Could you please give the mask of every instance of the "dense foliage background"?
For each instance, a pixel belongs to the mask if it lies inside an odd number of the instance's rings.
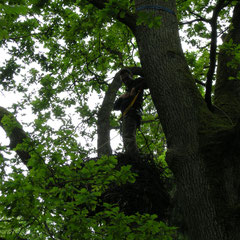
[[[107,1],[93,0],[26,0],[10,1],[6,0],[0,2],[0,40],[2,57],[0,69],[0,89],[1,93],[0,124],[4,131],[9,142],[3,141],[0,146],[1,153],[0,218],[0,239],[155,239],[188,239],[187,228],[181,212],[175,204],[175,200],[171,200],[173,205],[168,210],[168,215],[163,217],[153,213],[137,211],[131,214],[124,213],[118,203],[106,202],[103,197],[106,192],[111,192],[112,186],[121,186],[134,183],[138,174],[131,172],[130,164],[119,166],[117,153],[122,153],[122,145],[119,141],[114,146],[113,157],[110,144],[113,137],[119,133],[118,113],[111,111],[115,96],[125,91],[120,86],[118,71],[125,66],[131,68],[135,75],[146,76],[141,68],[141,58],[132,25],[159,30],[162,26],[162,14],[170,14],[163,10],[136,11],[137,2],[126,0],[111,0]],[[176,0],[177,16],[181,42],[185,50],[184,55],[199,92],[205,100],[209,110],[218,109],[233,126],[235,121],[213,101],[216,78],[217,59],[220,51],[224,51],[230,58],[227,66],[238,71],[231,76],[227,76],[229,80],[239,80],[239,70],[240,58],[239,43],[230,40],[222,44],[228,33],[234,28],[232,24],[233,10],[239,8],[239,1],[209,0]],[[138,145],[142,153],[155,163],[154,167],[161,170],[160,178],[172,199],[175,199],[176,188],[173,175],[165,160],[167,145],[164,133],[151,97],[151,89],[145,92],[141,130],[137,136]],[[162,1],[155,1],[154,6],[162,5]],[[156,16],[152,13],[156,11],[160,13]],[[101,118],[106,125],[102,125]]]

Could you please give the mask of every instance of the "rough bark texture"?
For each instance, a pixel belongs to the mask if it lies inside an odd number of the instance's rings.
[[[220,12],[224,6],[225,0],[220,0],[218,1],[217,2],[215,8],[214,8],[212,17],[210,21],[211,27],[212,28],[211,33],[211,38],[210,57],[210,64],[209,69],[207,75],[206,87],[205,100],[210,110],[213,110],[212,105],[212,91],[213,79],[215,71],[216,63],[217,41],[217,26],[218,16]]]
[[[201,144],[210,139],[206,130],[209,128],[214,128],[215,118],[207,109],[205,104],[197,89],[189,71],[182,51],[177,28],[177,20],[175,16],[165,11],[149,10],[143,10],[152,13],[156,16],[162,15],[162,23],[160,28],[150,28],[143,26],[137,26],[135,34],[139,49],[141,62],[145,77],[148,82],[153,100],[158,112],[167,140],[168,147],[167,160],[175,176],[178,190],[178,197],[187,225],[189,233],[191,239],[198,240],[210,240],[228,239],[222,219],[218,211],[222,202],[217,197],[223,195],[222,185],[218,185],[218,190],[214,191],[216,184],[213,185],[214,179],[211,174],[214,167],[209,171],[209,166],[216,163],[216,158],[211,164],[206,164],[208,159],[203,153]],[[165,1],[155,0],[150,0],[147,5],[158,5],[176,11],[174,0]],[[143,6],[142,0],[135,1],[137,7]],[[207,118],[210,123],[203,122]]]
[[[239,160],[240,152],[240,134],[239,136],[240,126],[239,120],[240,116],[240,84],[238,74],[240,70],[240,65],[239,63],[232,67],[228,64],[234,60],[235,50],[231,51],[224,48],[220,50],[218,62],[217,80],[216,83],[215,96],[216,114],[229,124],[233,126],[231,130],[226,133],[221,137],[215,139],[215,145],[219,144],[218,149],[216,146],[214,151],[218,151],[218,155],[219,155],[217,167],[215,169],[216,173],[216,178],[220,179],[217,183],[222,185],[222,194],[219,208],[225,209],[220,211],[224,222],[226,231],[228,235],[228,239],[240,239],[240,209],[239,205],[240,201],[240,164]],[[225,36],[223,45],[228,44],[232,41],[232,46],[237,47],[240,43],[240,1],[235,7],[233,14],[232,23],[229,33]],[[211,158],[215,157],[215,161],[217,160],[216,155],[212,152]]]
[[[229,63],[234,59],[234,55],[235,51],[231,51],[223,49],[219,52],[217,78],[215,90],[215,100],[214,102],[221,114],[225,113],[224,114],[225,118],[232,123],[236,123],[238,121],[240,114],[240,105],[239,107],[240,99],[240,82],[237,78],[237,74],[240,69],[240,65],[233,67],[229,66]],[[224,37],[224,41],[223,46],[231,41],[232,41],[232,44],[240,44],[240,3],[238,3],[235,8],[232,20],[232,25],[228,34]],[[228,78],[231,77],[231,79]]]

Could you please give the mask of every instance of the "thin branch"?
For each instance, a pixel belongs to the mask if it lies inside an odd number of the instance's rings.
[[[219,37],[224,35],[229,29],[229,27],[227,27],[227,28],[223,30],[219,33],[218,32],[217,38],[219,38]],[[203,46],[198,48],[200,49],[198,50],[202,50],[207,48],[211,45],[211,41],[209,42]]]
[[[145,146],[146,146],[149,152],[150,153],[151,153],[150,144],[148,141],[148,140],[141,129],[140,127],[139,130],[143,137],[146,144],[146,145],[142,147],[141,149],[145,148]]]
[[[46,228],[48,235],[49,233],[50,238],[54,240],[54,238],[55,240],[54,235],[49,228],[45,220],[44,222],[45,230]]]
[[[190,11],[191,14],[197,17],[197,18],[190,21],[184,22],[180,22],[179,25],[192,24],[193,22],[197,22],[202,21],[202,22],[211,23],[211,19],[208,19],[201,16],[201,15],[194,12],[192,12]]]
[[[215,9],[214,9],[212,17],[210,22],[212,30],[211,33],[211,38],[210,57],[210,66],[207,74],[206,91],[205,96],[205,100],[209,109],[212,110],[212,103],[211,99],[212,87],[212,83],[216,66],[216,59],[217,39],[217,22],[218,16],[220,12],[226,5],[225,0],[219,0],[216,5]]]
[[[211,19],[208,19],[201,16],[201,15],[191,11],[188,13],[190,13],[195,16],[202,21],[209,23],[211,22]]]
[[[191,24],[195,22],[197,22],[204,21],[200,18],[196,19],[190,21],[184,22],[179,22],[180,27],[182,25],[184,25]]]
[[[206,84],[199,80],[195,79],[195,82],[205,87],[206,87]]]

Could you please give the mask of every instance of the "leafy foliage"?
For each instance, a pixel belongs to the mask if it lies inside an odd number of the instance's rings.
[[[121,184],[134,181],[134,176],[130,171],[130,166],[124,166],[119,170],[115,170],[116,163],[116,159],[112,157],[105,157],[97,161],[91,160],[86,162],[76,159],[69,164],[62,160],[60,154],[56,153],[52,155],[52,160],[46,165],[41,164],[37,167],[33,167],[26,175],[20,168],[12,167],[12,173],[7,175],[1,174],[1,236],[10,239],[16,237],[35,239],[49,239],[53,238],[60,239],[150,239],[171,239],[170,235],[174,232],[174,228],[169,228],[162,222],[156,221],[156,216],[152,215],[139,215],[139,214],[128,216],[121,212],[117,206],[101,202],[101,195],[112,183]],[[1,167],[4,167],[5,162],[1,160]]]
[[[17,145],[14,150],[23,151],[30,150],[26,146],[30,145],[31,149],[27,168],[19,164],[19,156],[9,156],[9,146],[1,146],[1,173],[0,198],[1,206],[0,237],[11,239],[155,239],[171,239],[176,230],[159,221],[158,216],[146,214],[142,215],[137,213],[129,216],[123,213],[117,205],[106,203],[101,198],[104,192],[113,184],[133,183],[135,175],[131,173],[130,166],[125,166],[118,170],[116,159],[112,157],[104,157],[97,161],[87,159],[96,151],[93,143],[96,137],[97,114],[103,97],[112,81],[114,73],[124,66],[140,66],[137,45],[132,32],[127,26],[118,21],[130,15],[136,17],[136,24],[154,28],[161,28],[161,19],[150,12],[140,12],[135,16],[134,1],[120,1],[114,0],[106,1],[104,5],[97,8],[90,1],[84,0],[71,1],[61,0],[52,1],[48,0],[5,0],[0,3],[1,16],[0,21],[0,47],[8,55],[0,68],[0,91],[6,94],[13,92],[19,94],[19,100],[15,101],[11,109],[18,117],[23,116],[22,125],[28,131],[32,141]],[[194,78],[199,82],[198,87],[201,94],[205,94],[205,84],[210,63],[211,17],[217,1],[201,0],[177,0],[178,17],[182,34],[182,42],[189,45],[185,55]],[[142,134],[138,134],[137,140],[142,152],[156,156],[156,161],[167,168],[165,160],[166,142],[155,108],[150,97],[146,95],[143,110]],[[220,38],[229,28],[229,21],[233,7],[238,1],[230,1],[228,5],[219,12],[220,23],[217,27],[217,33]],[[239,65],[239,46],[230,41],[217,49],[223,49],[235,58],[227,64],[234,69]],[[6,116],[0,119],[10,137],[14,129],[20,125],[10,117]],[[116,125],[116,116],[112,114],[112,125]],[[25,115],[27,110],[32,112],[32,119]],[[168,168],[165,172],[169,178],[173,176]]]

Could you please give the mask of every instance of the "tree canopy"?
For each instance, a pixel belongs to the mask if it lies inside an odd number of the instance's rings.
[[[240,2],[232,0],[151,0],[147,1],[113,0],[5,0],[0,3],[0,43],[4,58],[0,67],[0,91],[3,96],[17,96],[11,105],[0,104],[0,125],[5,132],[10,144],[0,144],[1,175],[0,194],[0,239],[180,239],[206,240],[210,239],[237,240],[240,236],[239,220],[240,186],[239,176],[240,170],[239,158],[240,78]],[[116,96],[124,91],[119,78],[119,69],[130,68],[134,75],[145,77],[150,90],[145,91],[141,131],[137,136],[138,145],[143,155],[143,159],[129,159],[122,155],[122,144],[112,151],[110,132],[120,133],[117,113],[112,111]],[[122,207],[133,202],[133,195],[143,195],[142,206]],[[107,201],[109,195],[113,197],[114,201]]]

